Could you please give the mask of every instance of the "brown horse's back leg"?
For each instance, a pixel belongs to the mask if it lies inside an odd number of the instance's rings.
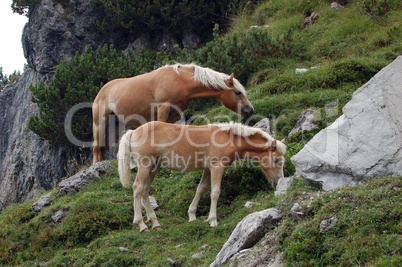
[[[153,181],[155,176],[159,170],[161,161],[160,162],[160,158],[158,158],[151,171],[149,175],[149,178],[145,185],[142,197],[142,201],[144,205],[146,211],[147,217],[147,221],[145,222],[151,222],[153,230],[154,229],[161,230],[161,227],[158,221],[149,199],[149,195],[150,185],[151,185]]]
[[[92,166],[97,162],[104,160],[105,149],[102,148],[105,144],[105,133],[107,133],[108,118],[109,112],[102,104],[102,106],[94,102],[93,107],[93,136],[94,140],[93,145],[93,157]]]
[[[125,128],[123,123],[120,122],[117,116],[112,113],[108,116],[108,119],[105,124],[106,124],[105,128],[104,137],[104,144],[101,149],[101,153],[104,160],[105,159],[105,155],[108,148],[114,144],[120,133]]]
[[[102,141],[101,141],[103,137],[104,133],[104,126],[102,125],[96,124],[94,121],[93,126],[93,135],[94,139],[93,146],[93,158],[92,165],[96,164],[95,163],[103,160],[101,145]]]

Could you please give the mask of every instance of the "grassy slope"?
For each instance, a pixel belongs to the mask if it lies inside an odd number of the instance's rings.
[[[227,173],[219,205],[218,216],[220,220],[217,229],[211,229],[201,220],[188,224],[186,211],[194,193],[201,173],[185,174],[165,172],[159,174],[152,187],[152,194],[158,199],[160,206],[157,214],[165,231],[138,235],[138,229],[131,225],[133,215],[131,189],[122,188],[117,177],[116,170],[112,170],[101,182],[91,185],[80,193],[55,200],[52,206],[37,214],[29,211],[33,201],[11,206],[0,214],[0,265],[19,264],[28,266],[47,264],[53,266],[80,265],[133,265],[168,266],[167,256],[186,266],[205,266],[211,262],[236,225],[246,214],[271,207],[280,207],[285,213],[293,203],[307,197],[312,190],[297,182],[291,194],[281,199],[275,199],[267,182],[254,177],[262,177],[257,170],[234,169]],[[235,18],[230,34],[234,32],[243,32],[253,25],[269,24],[268,30],[275,35],[283,35],[289,28],[293,29],[292,42],[293,56],[279,59],[273,58],[262,59],[259,71],[253,75],[246,86],[257,114],[275,119],[274,133],[278,139],[287,136],[300,112],[310,107],[322,109],[328,104],[338,100],[337,115],[329,118],[323,117],[318,123],[322,128],[341,114],[341,109],[356,89],[401,53],[401,8],[386,13],[382,21],[373,20],[361,12],[361,2],[353,1],[342,12],[328,9],[329,1],[272,0],[262,3],[254,11]],[[298,223],[285,218],[281,225],[280,245],[289,265],[323,264],[346,265],[394,264],[401,261],[401,178],[371,182],[366,187],[352,188],[348,187],[333,193],[324,194],[312,203],[310,208],[303,206],[309,216],[304,222]],[[287,160],[294,155],[314,133],[295,136],[289,139]],[[324,234],[317,233],[320,221],[336,214],[341,221],[335,229]],[[318,22],[312,27],[300,29],[300,24],[312,10],[321,14]],[[53,223],[50,216],[59,209],[67,210],[68,214],[61,223]],[[225,108],[219,106],[208,110],[209,119],[214,120],[214,116],[226,114],[233,117]],[[209,203],[207,193],[201,202],[199,215],[207,215]],[[295,68],[305,68],[314,66],[320,67],[302,75],[295,75]],[[243,207],[246,200],[253,200],[262,204],[249,209]],[[195,259],[190,256],[202,251],[205,256],[201,259]],[[287,164],[286,175],[293,174],[293,166]],[[209,244],[204,252],[199,248],[205,244]],[[119,247],[128,248],[128,252],[120,252]]]
[[[312,107],[321,108],[334,101],[339,101],[339,111],[350,98],[352,93],[383,67],[387,65],[401,53],[401,42],[402,38],[400,14],[402,10],[398,9],[388,12],[383,21],[374,20],[361,13],[361,2],[354,1],[346,6],[344,10],[340,11],[329,9],[329,1],[301,1],[289,0],[285,1],[273,0],[262,4],[252,13],[235,18],[231,33],[235,32],[239,33],[244,32],[252,25],[270,25],[259,31],[269,31],[274,36],[283,36],[288,30],[292,28],[291,55],[286,58],[263,58],[258,72],[254,74],[247,84],[249,98],[255,107],[256,113],[263,116],[272,117],[287,116],[282,126],[276,133],[280,139],[289,133],[300,111]],[[309,13],[314,12],[319,13],[319,19],[313,26],[300,29],[300,25]],[[224,107],[218,107],[209,111],[209,117],[212,121],[215,115],[230,114]],[[318,67],[302,75],[294,73],[296,68],[309,68]]]
[[[212,229],[200,219],[188,224],[186,211],[195,191],[201,173],[185,174],[162,171],[152,186],[152,195],[156,197],[160,206],[156,213],[164,230],[140,234],[137,227],[132,227],[132,192],[130,188],[123,188],[118,179],[115,163],[112,170],[99,182],[76,194],[53,199],[53,204],[36,215],[29,210],[34,200],[8,207],[0,216],[0,265],[39,266],[43,265],[54,266],[100,266],[126,266],[130,265],[169,266],[168,257],[183,266],[206,266],[211,263],[238,222],[249,213],[272,207],[279,207],[285,215],[296,201],[308,216],[303,222],[297,222],[285,217],[279,227],[279,243],[289,264],[294,265],[300,263],[318,266],[329,263],[336,265],[364,265],[369,263],[390,266],[402,261],[400,237],[402,233],[402,208],[401,203],[402,177],[372,181],[361,187],[346,187],[333,193],[320,193],[318,198],[317,191],[307,187],[297,178],[288,195],[280,198],[274,198],[272,190],[258,191],[262,186],[256,186],[240,195],[233,196],[230,191],[239,184],[236,175],[240,169],[227,173],[218,210],[219,224],[217,228]],[[319,233],[320,221],[338,215],[339,221],[335,228],[323,234]],[[206,216],[209,208],[209,197],[206,193],[200,204],[198,216]],[[50,216],[60,209],[68,212],[66,216],[60,223],[54,223]],[[249,209],[243,206],[247,200],[261,203]],[[204,253],[203,259],[196,259],[191,256],[200,252]],[[238,177],[242,177],[253,174],[243,172]],[[119,247],[124,247],[128,251],[120,251]],[[207,245],[205,250],[200,249],[202,245]],[[232,178],[235,182],[229,183]],[[310,196],[315,198],[312,202]]]
[[[270,27],[258,29],[260,31],[268,31],[279,38],[287,34],[288,30],[292,32],[290,44],[291,52],[289,56],[280,58],[264,57],[258,59],[260,68],[249,80],[246,86],[249,98],[255,108],[256,117],[253,122],[257,122],[260,118],[267,117],[271,119],[271,129],[277,139],[281,139],[287,136],[295,124],[300,112],[312,107],[317,109],[322,113],[317,122],[320,129],[324,128],[342,114],[342,108],[351,98],[354,91],[366,82],[380,70],[402,53],[401,8],[400,3],[387,13],[379,20],[374,20],[364,13],[362,1],[343,1],[350,2],[344,9],[340,11],[329,8],[329,1],[312,0],[308,1],[289,0],[285,1],[271,0],[260,4],[256,9],[234,19],[232,28],[228,35],[236,33],[240,35],[253,25],[266,25]],[[318,130],[311,133],[296,134],[287,140],[291,152],[288,155],[285,175],[292,175],[294,170],[290,159]],[[232,113],[222,106],[218,105],[212,108],[206,113],[208,120],[194,121],[201,124],[207,122],[234,120],[242,120],[238,116]],[[304,28],[299,27],[303,21],[312,11],[320,14],[317,22],[312,26]],[[304,74],[296,74],[294,69],[317,67]],[[325,106],[335,106],[330,113],[326,113]]]

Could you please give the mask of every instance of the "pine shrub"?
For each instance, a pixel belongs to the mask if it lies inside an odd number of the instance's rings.
[[[93,101],[101,87],[109,81],[114,79],[135,76],[151,70],[159,63],[163,61],[164,55],[157,53],[151,53],[144,49],[135,55],[131,53],[126,54],[122,52],[117,52],[113,47],[105,45],[94,52],[92,48],[88,47],[87,51],[81,55],[78,52],[71,62],[61,62],[57,68],[54,76],[50,83],[46,86],[43,81],[36,85],[31,85],[30,89],[32,93],[32,101],[38,104],[40,113],[30,118],[28,126],[31,130],[42,138],[50,141],[54,143],[67,144],[68,142],[64,129],[65,118],[69,110],[76,105],[80,103],[88,103]],[[71,124],[65,127],[71,127],[72,132],[77,139],[84,141],[90,141],[92,137],[92,112],[89,104],[89,107],[81,109],[74,113]]]

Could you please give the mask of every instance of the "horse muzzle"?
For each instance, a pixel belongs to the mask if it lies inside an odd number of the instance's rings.
[[[254,109],[251,105],[247,104],[245,105],[243,105],[241,109],[241,115],[246,119],[252,116],[254,112]]]

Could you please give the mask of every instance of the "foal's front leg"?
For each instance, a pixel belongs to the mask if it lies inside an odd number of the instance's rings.
[[[210,227],[216,227],[218,223],[217,220],[217,203],[219,198],[220,192],[221,182],[224,169],[223,167],[216,167],[211,169],[211,203],[209,216],[207,220],[205,221],[209,222]]]
[[[188,210],[189,220],[189,222],[196,220],[196,213],[199,202],[202,196],[208,187],[209,183],[211,179],[211,171],[209,170],[204,170],[203,175],[197,188],[195,196]]]
[[[139,225],[140,231],[141,232],[147,232],[149,231],[143,220],[142,213],[141,199],[142,199],[144,189],[149,178],[149,174],[151,170],[151,167],[138,166],[138,170],[136,178],[133,185],[134,201],[134,217],[133,224],[138,225]]]

